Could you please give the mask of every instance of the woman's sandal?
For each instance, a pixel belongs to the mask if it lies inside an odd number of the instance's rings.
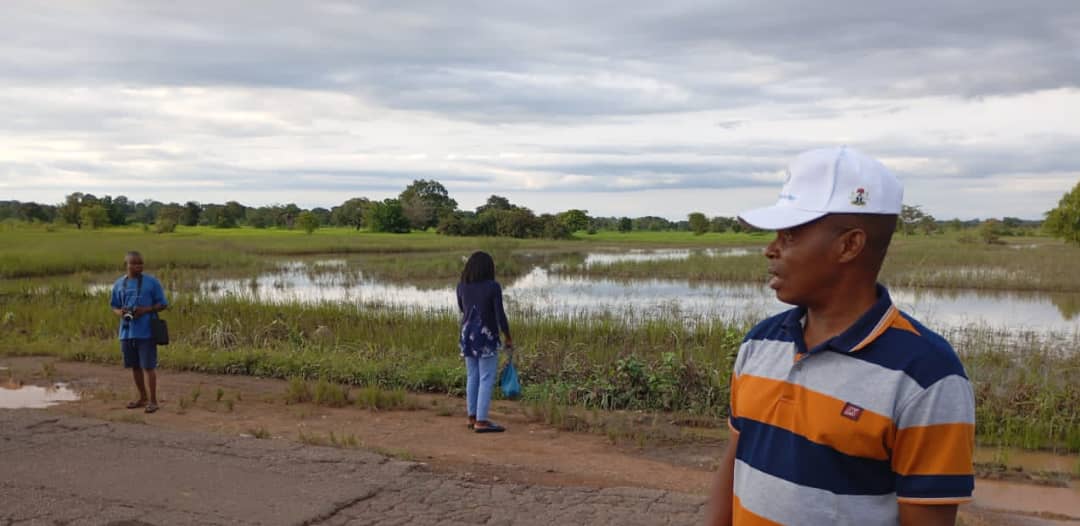
[[[505,428],[499,425],[492,422],[489,422],[486,426],[482,427],[475,427],[474,431],[477,433],[495,433],[504,432]]]
[[[152,413],[156,412],[159,408],[158,404],[153,403],[151,403],[147,405],[146,404],[145,413]]]
[[[147,402],[146,401],[138,400],[140,401],[135,401],[129,402],[126,406],[127,409],[135,409],[140,408],[146,406]]]

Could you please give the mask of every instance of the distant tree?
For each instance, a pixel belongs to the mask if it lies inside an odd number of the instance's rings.
[[[167,205],[163,205],[157,213],[156,219],[168,219],[172,220],[178,225],[185,214],[185,208],[176,203],[172,203]]]
[[[476,211],[477,215],[489,210],[509,210],[515,208],[506,197],[496,195],[492,195],[487,200],[484,205],[477,207]]]
[[[939,231],[939,227],[937,222],[933,216],[925,213],[919,220],[918,227],[923,234],[928,236]]]
[[[135,215],[135,205],[125,196],[121,195],[114,198],[107,196],[103,197],[100,202],[106,208],[109,218],[109,224],[118,226],[127,224],[128,217]]]
[[[498,214],[510,209],[488,209],[481,213],[475,214],[475,218],[468,229],[469,235],[476,236],[498,236]]]
[[[372,204],[369,199],[361,197],[348,199],[340,205],[331,209],[331,220],[334,225],[352,227],[359,230],[365,225],[365,217],[367,210]]]
[[[630,232],[633,228],[633,221],[628,217],[623,217],[619,219],[618,228],[618,232]]]
[[[224,205],[212,204],[203,205],[202,213],[200,215],[200,224],[217,228],[235,228],[237,225],[237,219],[230,215]]]
[[[275,216],[275,225],[280,228],[293,229],[296,221],[299,215],[302,211],[295,203],[290,203],[283,206],[279,205],[272,207],[272,212]]]
[[[1046,213],[1046,219],[1043,224],[1043,230],[1055,237],[1063,239],[1069,243],[1080,245],[1080,182],[1072,190],[1064,195],[1056,208]]]
[[[964,227],[963,223],[957,218],[953,218],[949,223],[949,229],[957,232],[961,231]]]
[[[732,223],[732,219],[727,217],[722,217],[718,216],[711,219],[709,223],[709,231],[720,233],[728,231],[731,227]]]
[[[82,218],[81,214],[83,194],[79,192],[76,192],[65,196],[65,202],[58,207],[59,217],[66,223],[73,225],[81,229],[82,225]]]
[[[408,220],[405,216],[400,202],[396,199],[387,199],[383,201],[374,203],[368,208],[365,220],[370,229],[375,232],[402,233],[408,233],[410,230],[410,225]]]
[[[440,217],[452,213],[457,207],[456,201],[450,198],[447,191],[443,185],[436,180],[415,180],[402,191],[399,198],[404,213],[409,220],[412,227],[421,230],[436,226]]]
[[[557,219],[571,232],[575,232],[588,229],[590,223],[590,218],[586,210],[574,209],[557,214]]]
[[[315,230],[319,228],[320,224],[318,217],[312,211],[303,211],[298,216],[296,222],[307,234],[312,234]]]
[[[549,214],[544,214],[536,218],[540,225],[541,233],[541,237],[548,239],[567,239],[572,237],[573,231],[564,221],[557,216]],[[589,223],[586,220],[586,225]]]
[[[898,218],[898,230],[904,234],[909,235],[913,234],[925,215],[920,206],[916,206],[902,205],[901,213]]]
[[[1000,238],[1002,234],[1002,230],[1001,223],[995,219],[987,219],[979,228],[979,236],[982,241],[987,244],[996,244],[1001,243]]]
[[[232,226],[239,225],[245,218],[247,207],[236,201],[229,201],[224,205],[224,209],[223,213],[228,217],[228,223]]]
[[[199,224],[202,208],[199,203],[192,201],[188,201],[184,206],[184,213],[180,221],[185,226],[195,226]]]
[[[319,207],[311,208],[310,212],[318,219],[320,227],[321,226],[331,225],[331,211],[325,208]]]
[[[702,235],[708,232],[710,224],[708,219],[704,213],[696,212],[688,214],[689,229],[696,235]]]
[[[34,202],[27,202],[25,203],[20,203],[18,207],[18,216],[23,220],[29,222],[37,221],[46,222],[48,221],[49,217],[46,209],[39,204]]]
[[[259,229],[264,229],[274,225],[275,219],[275,215],[270,207],[250,207],[246,209],[244,222],[249,226]]]
[[[155,223],[162,209],[166,205],[160,202],[150,199],[146,199],[134,205],[134,213],[128,216],[128,220],[145,224]],[[181,218],[176,218],[178,225]]]
[[[644,231],[658,231],[673,230],[674,226],[670,221],[664,218],[655,216],[645,216],[633,220],[633,230]]]
[[[80,220],[79,224],[91,229],[96,229],[104,227],[109,224],[109,217],[107,209],[103,205],[95,204],[81,209],[80,214]]]
[[[470,235],[470,222],[476,220],[473,218],[469,218],[462,212],[456,212],[442,217],[436,228],[437,232],[442,235],[461,236]]]

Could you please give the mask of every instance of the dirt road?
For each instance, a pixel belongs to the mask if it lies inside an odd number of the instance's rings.
[[[508,483],[481,484],[427,471],[422,464],[391,459],[371,452],[302,445],[281,440],[261,440],[80,418],[34,410],[0,410],[0,452],[5,477],[0,483],[0,524],[264,524],[268,525],[423,524],[668,524],[693,524],[701,521],[702,497],[658,490],[626,488],[601,489],[530,486]]]
[[[386,412],[283,403],[284,381],[162,372],[162,410],[152,416],[124,409],[131,379],[123,369],[37,358],[0,359],[8,377],[42,385],[62,380],[82,395],[82,399],[43,410],[0,410],[0,524],[551,524],[700,524],[713,461],[723,444],[712,441],[675,447],[617,447],[603,436],[564,432],[530,421],[516,404],[497,404],[495,416],[511,430],[503,435],[478,435],[465,431],[459,400],[436,396],[416,397],[414,410]],[[1055,520],[969,507],[963,511],[963,524],[1008,525],[1058,524]],[[310,443],[331,441],[341,447],[316,447]]]

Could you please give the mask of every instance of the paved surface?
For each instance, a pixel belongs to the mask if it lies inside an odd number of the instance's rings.
[[[394,460],[368,452],[308,446],[277,440],[259,440],[76,418],[29,410],[0,410],[0,525],[94,525],[245,524],[290,525],[549,524],[634,525],[702,524],[705,501],[701,497],[663,491],[627,488],[605,489],[539,487],[510,484],[479,484],[428,472],[419,464]]]

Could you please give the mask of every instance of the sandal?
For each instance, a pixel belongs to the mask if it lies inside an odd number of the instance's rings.
[[[151,403],[147,405],[146,404],[145,413],[152,413],[156,412],[159,408],[157,404],[153,403]]]
[[[126,406],[127,409],[135,409],[140,408],[146,406],[147,402],[143,400],[139,400],[137,401],[133,401],[128,403]]]
[[[487,426],[481,427],[475,427],[474,431],[477,433],[497,433],[504,432],[505,428],[499,425],[492,422],[488,422]]]

